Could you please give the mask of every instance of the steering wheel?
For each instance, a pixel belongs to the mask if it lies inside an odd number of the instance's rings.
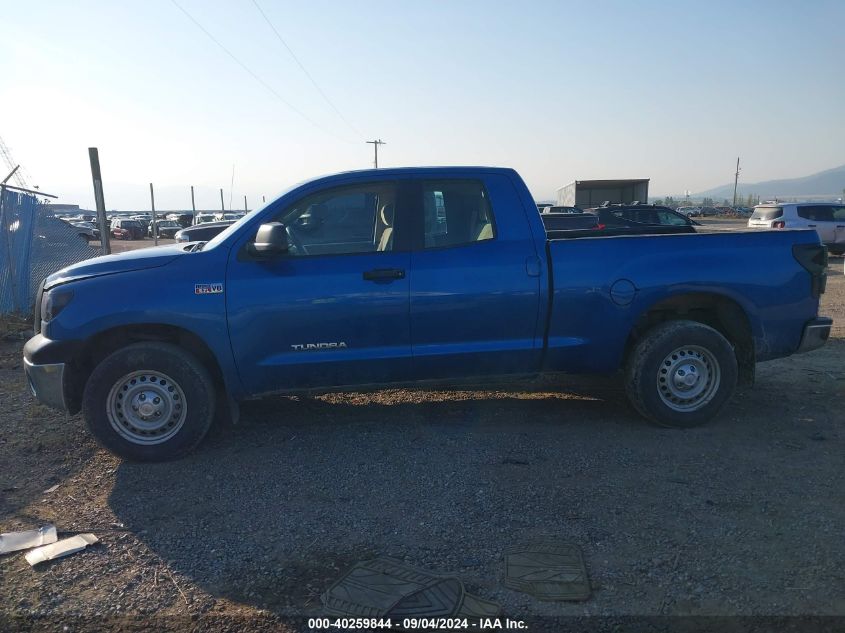
[[[290,244],[292,244],[295,253],[298,253],[304,255],[308,255],[306,248],[302,242],[289,225],[286,225],[286,231]]]

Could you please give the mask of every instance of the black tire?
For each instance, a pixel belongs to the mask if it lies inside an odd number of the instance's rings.
[[[625,385],[628,398],[636,410],[647,419],[660,426],[675,428],[688,428],[704,424],[715,416],[732,396],[737,383],[738,367],[734,349],[721,333],[702,323],[685,320],[664,322],[648,331],[636,344],[628,357],[625,369]],[[684,371],[695,379],[692,387],[682,383],[679,387],[667,383],[667,379],[683,382]],[[690,388],[690,398],[676,392]],[[700,382],[702,389],[700,396],[693,396]],[[697,369],[698,373],[689,369],[690,365]]]
[[[215,391],[209,372],[194,356],[172,344],[153,342],[131,344],[114,352],[98,364],[87,381],[83,396],[82,409],[89,430],[103,447],[121,457],[134,461],[164,461],[182,456],[194,449],[206,435],[214,418],[215,404]],[[120,391],[118,385],[129,375],[140,370],[170,377],[170,384],[160,381],[172,392],[174,387],[184,395],[175,404],[184,402],[185,412],[175,429],[170,431],[173,435],[156,444],[145,444],[143,439],[132,441],[134,435],[128,422],[122,426],[131,429],[120,432],[114,426],[120,424],[116,417],[113,426],[109,412],[112,390]],[[162,388],[151,377],[150,388]],[[173,410],[174,417],[180,412]],[[137,379],[146,381],[146,376]]]

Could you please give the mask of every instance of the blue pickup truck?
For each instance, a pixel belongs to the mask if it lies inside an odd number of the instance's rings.
[[[753,383],[755,363],[817,348],[828,338],[832,320],[818,317],[819,298],[825,286],[826,252],[814,231],[732,232],[674,232],[668,227],[547,230],[528,189],[515,171],[501,168],[452,167],[385,169],[337,174],[297,185],[209,241],[158,247],[91,259],[48,276],[37,296],[35,334],[24,347],[24,366],[33,392],[41,403],[73,413],[82,411],[92,434],[112,452],[134,460],[162,460],[185,454],[200,442],[216,417],[237,419],[239,401],[267,394],[370,389],[399,385],[429,388],[559,372],[622,373],[632,406],[650,421],[669,427],[691,427],[715,417],[739,383]]]

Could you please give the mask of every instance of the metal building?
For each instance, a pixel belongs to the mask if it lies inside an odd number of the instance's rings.
[[[583,209],[599,206],[604,202],[629,204],[634,202],[647,203],[649,179],[624,179],[622,180],[577,180],[557,190],[556,201],[558,206],[576,206]]]

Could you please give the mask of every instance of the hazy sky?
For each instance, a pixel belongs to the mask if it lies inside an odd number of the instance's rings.
[[[555,189],[575,179],[650,177],[652,195],[701,190],[731,181],[737,155],[742,156],[744,181],[805,175],[845,163],[844,0],[650,2],[480,1],[258,1],[269,19],[353,129],[323,99],[273,33],[251,0],[177,0],[197,21],[280,96],[318,125],[300,117],[210,40],[171,0],[127,1],[4,1],[0,42],[0,135],[42,190],[60,195],[60,202],[94,206],[87,147],[99,146],[107,208],[148,208],[150,181],[156,184],[158,209],[190,207],[189,184],[197,185],[199,208],[217,208],[221,186],[228,209],[233,163],[236,173],[231,195],[236,208],[247,194],[250,206],[291,184],[321,173],[371,167],[372,147],[363,141],[380,137],[388,143],[380,151],[381,166],[460,164],[504,165],[519,169],[538,200],[552,197]]]

